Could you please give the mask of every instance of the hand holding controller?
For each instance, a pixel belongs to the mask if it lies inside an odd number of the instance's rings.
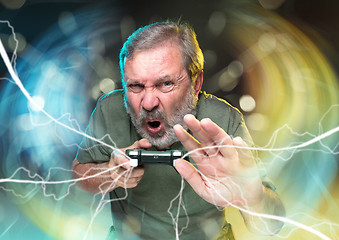
[[[168,164],[169,165],[174,166],[175,159],[182,158],[186,160],[189,161],[188,156],[188,155],[184,158],[182,157],[187,154],[187,151],[182,150],[178,150],[156,151],[149,151],[142,149],[127,149],[125,154],[131,158],[130,163],[131,167],[136,167],[144,164],[147,163],[155,164],[160,163]]]

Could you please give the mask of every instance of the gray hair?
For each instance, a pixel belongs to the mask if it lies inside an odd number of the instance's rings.
[[[138,29],[126,40],[120,52],[119,61],[122,83],[125,90],[126,88],[124,78],[124,67],[126,58],[130,59],[138,52],[151,49],[167,42],[176,42],[178,45],[182,54],[183,63],[192,81],[193,85],[198,74],[203,69],[204,59],[202,52],[196,39],[196,35],[193,29],[186,23],[174,22],[167,21],[165,22],[158,22]]]

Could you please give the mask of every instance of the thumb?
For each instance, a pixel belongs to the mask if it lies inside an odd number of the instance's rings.
[[[152,146],[148,140],[146,139],[142,139],[138,141],[136,141],[130,146],[125,148],[119,149],[114,150],[111,155],[111,159],[110,164],[113,165],[118,165],[126,169],[130,169],[131,167],[128,160],[126,155],[125,154],[126,150],[129,149],[134,149],[149,148]]]
[[[138,141],[135,141],[132,145],[126,148],[122,149],[125,154],[126,152],[126,150],[129,149],[137,149],[148,148],[152,147],[151,143],[145,138]],[[131,167],[129,160],[126,158],[126,154],[120,161],[120,163],[128,163],[127,165],[123,166],[126,169],[130,169]]]
[[[144,138],[138,141],[136,141],[128,148],[134,148],[138,149],[145,148],[150,148],[152,146],[150,142],[146,139]]]
[[[246,165],[250,165],[254,163],[253,159],[253,155],[251,150],[249,148],[245,141],[240,137],[237,137],[233,139],[233,145],[235,146],[238,153],[239,158],[240,162],[241,162]]]
[[[175,162],[175,167],[176,169],[183,178],[190,184],[194,191],[200,195],[199,193],[201,193],[204,187],[204,182],[201,175],[199,173],[193,165],[187,161],[186,161],[182,159],[177,159]]]

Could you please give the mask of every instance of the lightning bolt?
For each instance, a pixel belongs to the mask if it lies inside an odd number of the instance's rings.
[[[0,179],[0,183],[4,182],[19,183],[30,183],[35,184],[36,187],[25,196],[17,194],[13,191],[12,192],[17,196],[24,198],[33,192],[40,183],[46,197],[51,196],[56,200],[59,200],[68,195],[70,187],[76,184],[76,182],[97,177],[115,169],[106,169],[101,172],[94,175],[81,178],[61,181],[49,181],[50,171],[53,169],[57,169],[63,171],[70,172],[70,170],[59,168],[51,168],[49,171],[48,177],[44,179],[38,174],[31,175],[27,169],[23,168],[18,168],[9,179]],[[0,39],[0,54],[14,82],[25,96],[29,102],[35,106],[50,119],[54,123],[92,140],[111,149],[119,152],[125,154],[118,149],[102,141],[102,139],[97,139],[59,121],[61,119],[55,119],[49,114],[38,104],[34,101],[21,82],[15,70],[15,65],[17,45],[11,60],[10,60]],[[184,186],[184,180],[182,177],[181,185],[181,189],[176,198],[172,199],[168,212],[171,216],[173,221],[173,225],[176,231],[176,239],[179,239],[182,232],[187,226],[189,222],[189,217],[186,211],[185,205],[182,198],[182,193]],[[316,136],[312,139],[308,141],[295,146],[280,148],[271,148],[263,147],[259,148],[255,147],[245,147],[248,149],[260,151],[269,151],[269,152],[297,150],[311,145],[339,131],[339,126],[318,136]],[[310,227],[289,219],[277,216],[256,213],[236,206],[224,199],[229,205],[239,209],[240,210],[254,216],[286,222],[310,232],[324,239],[331,239],[323,234]],[[46,194],[46,186],[49,185],[63,184],[65,183],[70,184],[67,193],[61,197],[57,197],[55,194]],[[105,191],[100,188],[102,196],[98,205],[95,209],[90,225],[91,225],[95,217],[102,209],[104,205],[112,201],[124,200],[127,196],[127,189],[125,197],[118,199],[111,199],[105,202],[104,197]],[[180,208],[181,208],[185,211],[187,219],[187,224],[179,231],[178,221]],[[38,177],[39,181],[33,180],[24,180],[14,179],[15,174],[22,170],[26,171],[29,178],[34,179]],[[175,217],[170,211],[172,205],[177,198],[179,200],[178,206],[179,205],[177,214]],[[130,169],[118,176],[118,180],[122,175],[126,174],[126,180],[131,173],[132,169]],[[2,23],[6,22],[12,30],[15,41],[18,42],[15,36],[13,27],[9,23],[8,21],[0,21]],[[111,180],[109,182],[112,187],[117,183]],[[84,238],[85,240],[91,226],[89,226]],[[227,146],[218,146],[218,148],[223,147],[229,147]],[[216,191],[219,196],[222,197],[218,191]],[[273,137],[271,142],[275,143]],[[239,148],[246,148],[244,147],[236,147]],[[330,152],[334,153],[331,149]]]

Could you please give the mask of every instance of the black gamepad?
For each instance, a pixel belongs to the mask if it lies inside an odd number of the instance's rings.
[[[127,149],[125,154],[131,158],[130,163],[131,167],[136,167],[142,165],[146,163],[154,163],[152,164],[161,163],[167,164],[173,166],[174,166],[174,160],[180,158],[182,158],[188,161],[189,161],[187,153],[187,151],[183,150],[176,150],[154,151],[149,151],[142,149]],[[183,156],[186,155],[185,159]]]

